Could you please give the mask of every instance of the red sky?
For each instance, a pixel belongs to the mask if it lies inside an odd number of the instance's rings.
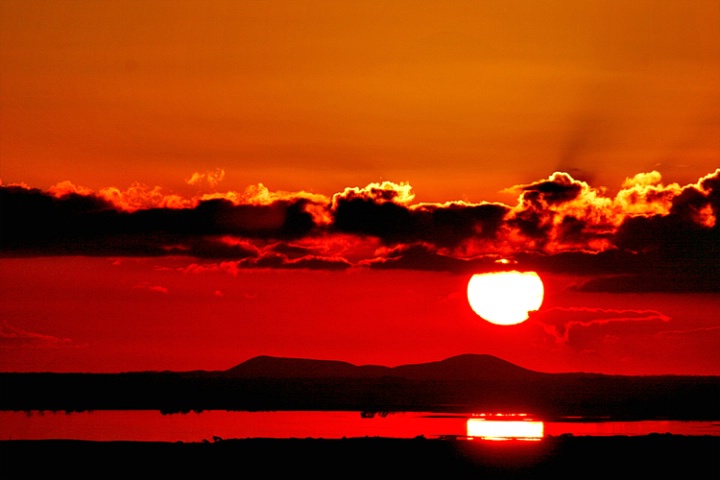
[[[5,371],[115,371],[149,369],[224,369],[258,354],[322,358],[391,365],[437,360],[460,353],[491,353],[529,368],[548,371],[720,374],[720,222],[720,4],[716,1],[558,1],[388,2],[93,2],[6,1],[0,5],[0,368]],[[546,283],[545,304],[529,321],[514,327],[494,327],[471,312],[464,294],[470,274],[500,268],[536,270]]]

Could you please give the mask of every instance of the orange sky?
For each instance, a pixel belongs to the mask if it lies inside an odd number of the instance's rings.
[[[720,150],[720,4],[716,1],[515,1],[341,1],[48,1],[4,0],[0,6],[0,174],[4,183],[24,182],[44,189],[64,179],[96,189],[140,182],[180,191],[192,171],[226,170],[225,188],[237,190],[261,182],[275,190],[306,190],[329,195],[348,186],[362,186],[375,181],[411,182],[420,201],[508,200],[499,190],[561,170],[614,189],[633,174],[658,169],[667,181],[688,183],[717,168]]]
[[[311,357],[390,365],[431,361],[462,353],[491,353],[532,370],[720,374],[720,280],[720,4],[717,0],[457,1],[61,1],[3,0],[0,11],[0,370],[114,371],[140,369],[224,369],[257,354]],[[546,303],[528,322],[512,328],[491,326],[470,311],[464,292],[470,274],[500,268],[497,258],[510,259],[507,268],[535,269],[546,282]]]

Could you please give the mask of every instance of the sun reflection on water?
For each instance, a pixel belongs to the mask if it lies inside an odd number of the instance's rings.
[[[534,419],[527,414],[523,413],[513,414],[486,414],[475,414],[467,420],[467,437],[471,439],[476,438],[487,440],[515,440],[538,441],[544,437],[544,423]]]

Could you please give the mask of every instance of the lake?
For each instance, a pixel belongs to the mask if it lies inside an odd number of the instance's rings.
[[[89,412],[70,413],[60,412],[24,412],[0,411],[0,440],[25,440],[62,439],[108,441],[112,440],[182,442],[199,442],[205,440],[239,438],[311,438],[376,437],[403,438],[451,436],[455,437],[476,436],[471,430],[477,426],[486,427],[497,422],[493,418],[472,414],[444,414],[413,412],[368,416],[356,411],[280,411],[256,412],[216,410],[183,414],[163,414],[155,410],[100,410]],[[720,421],[683,421],[667,420],[633,421],[583,421],[579,418],[565,421],[540,422],[540,436],[559,436],[565,434],[581,436],[647,435],[653,433],[697,436],[702,435],[720,436]],[[535,424],[533,436],[539,431]]]

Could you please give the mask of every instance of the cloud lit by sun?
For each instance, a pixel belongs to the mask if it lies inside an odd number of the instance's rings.
[[[557,171],[545,179],[512,187],[518,198],[515,205],[485,202],[411,203],[414,196],[410,184],[385,181],[362,187],[349,187],[331,197],[316,193],[272,191],[263,185],[251,186],[242,192],[201,193],[189,197],[136,183],[124,190],[117,187],[105,187],[96,192],[65,180],[44,191],[22,185],[2,185],[1,192],[10,208],[2,247],[7,253],[20,249],[28,254],[48,247],[43,237],[57,235],[67,248],[80,254],[87,229],[76,222],[102,220],[90,234],[102,237],[126,228],[136,238],[132,245],[158,252],[182,251],[198,257],[221,255],[229,259],[257,255],[273,242],[302,246],[302,256],[323,256],[324,245],[345,245],[344,251],[334,251],[351,264],[392,264],[411,251],[425,250],[429,262],[454,259],[464,263],[500,257],[514,259],[523,254],[557,255],[567,253],[638,252],[640,238],[644,252],[664,248],[660,231],[671,227],[677,236],[686,230],[713,238],[717,223],[720,168],[689,185],[665,184],[657,171],[629,177],[615,195],[607,195],[607,187],[596,187]],[[58,224],[59,230],[44,230],[40,223],[27,230],[12,222],[28,217],[58,219],[70,214],[74,221]],[[350,241],[353,237],[377,242],[372,255],[364,246],[365,253],[359,256],[361,243]],[[110,243],[108,253],[122,253],[123,246]],[[698,245],[713,254],[716,241]],[[236,248],[239,241],[253,246],[251,250]],[[156,219],[151,224],[141,220],[150,214]],[[119,216],[112,212],[127,212]]]

